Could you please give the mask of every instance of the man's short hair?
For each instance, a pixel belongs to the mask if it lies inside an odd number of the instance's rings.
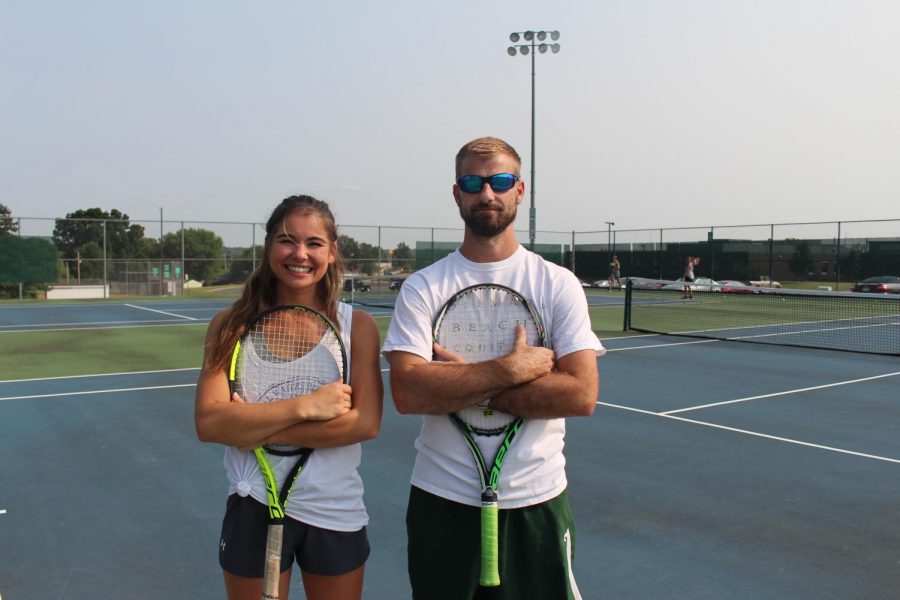
[[[463,173],[461,172],[463,160],[470,155],[475,155],[482,158],[486,158],[498,154],[505,154],[513,158],[516,164],[515,175],[520,175],[521,159],[519,155],[513,147],[506,142],[498,138],[492,137],[482,137],[469,142],[462,147],[457,154],[455,165],[456,177],[460,177]]]

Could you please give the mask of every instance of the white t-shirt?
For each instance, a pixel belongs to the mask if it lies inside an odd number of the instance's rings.
[[[544,324],[546,339],[558,358],[574,352],[589,349],[601,354],[606,352],[591,329],[585,296],[578,280],[570,271],[549,262],[520,246],[509,259],[492,263],[476,263],[468,260],[457,251],[426,268],[411,275],[402,286],[382,352],[404,351],[432,361],[432,323],[443,304],[462,288],[481,283],[497,283],[512,288],[534,304]],[[553,498],[566,488],[564,448],[565,419],[527,419],[505,457],[499,485],[500,507],[504,509],[534,505]],[[415,444],[417,456],[411,479],[413,485],[438,496],[472,506],[480,506],[480,485],[471,454],[462,436],[446,415],[423,415],[423,425]]]
[[[363,501],[363,485],[357,470],[361,460],[361,447],[358,442],[347,446],[315,449],[296,482],[288,499],[285,511],[288,516],[299,521],[326,529],[338,531],[357,531],[368,524],[368,517]],[[225,452],[224,462],[229,484],[229,494],[249,495],[263,504],[267,504],[267,496],[263,478],[253,452],[245,452],[229,446]],[[338,303],[338,314],[342,338],[346,348],[348,373],[350,368],[352,309],[349,305]],[[269,454],[266,459],[274,471],[279,491],[288,472],[296,461],[296,456],[283,457]]]

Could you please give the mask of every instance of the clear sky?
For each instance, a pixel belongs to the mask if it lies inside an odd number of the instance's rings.
[[[537,230],[606,230],[606,220],[621,228],[900,218],[900,4],[895,0],[458,0],[328,1],[134,0],[124,1],[2,0],[0,12],[0,198],[17,216],[56,217],[83,207],[119,208],[135,219],[165,219],[261,222],[281,197],[306,192],[331,202],[341,225],[458,226],[451,194],[454,154],[464,142],[482,135],[502,136],[521,152],[526,185],[530,185],[531,57],[508,56],[509,32],[531,29],[560,30],[561,53],[537,56]],[[527,231],[527,199],[516,226]]]

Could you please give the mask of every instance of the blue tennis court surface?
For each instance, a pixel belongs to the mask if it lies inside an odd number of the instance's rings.
[[[584,598],[797,599],[896,599],[900,585],[900,360],[894,357],[649,335],[603,340],[610,352],[600,360],[601,388],[594,416],[568,420],[567,448],[569,491],[577,525],[575,575]],[[227,492],[220,446],[196,442],[192,420],[196,364],[177,370],[0,382],[0,435],[7,453],[0,469],[0,592],[5,600],[40,598],[224,598],[216,545]],[[363,446],[362,472],[370,518],[371,557],[367,565],[365,599],[407,598],[404,516],[419,417],[398,415],[388,394],[381,436]],[[0,326],[25,332],[44,327],[117,327],[130,320],[147,326],[206,321],[226,303],[156,303],[133,306],[54,305],[0,308]],[[304,598],[297,576],[290,597]]]

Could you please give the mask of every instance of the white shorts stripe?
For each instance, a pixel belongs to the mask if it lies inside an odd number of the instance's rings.
[[[572,567],[572,549],[571,538],[569,530],[567,529],[564,535],[564,539],[566,544],[566,556],[568,576],[570,586],[574,600],[582,600],[582,597],[576,583]]]

